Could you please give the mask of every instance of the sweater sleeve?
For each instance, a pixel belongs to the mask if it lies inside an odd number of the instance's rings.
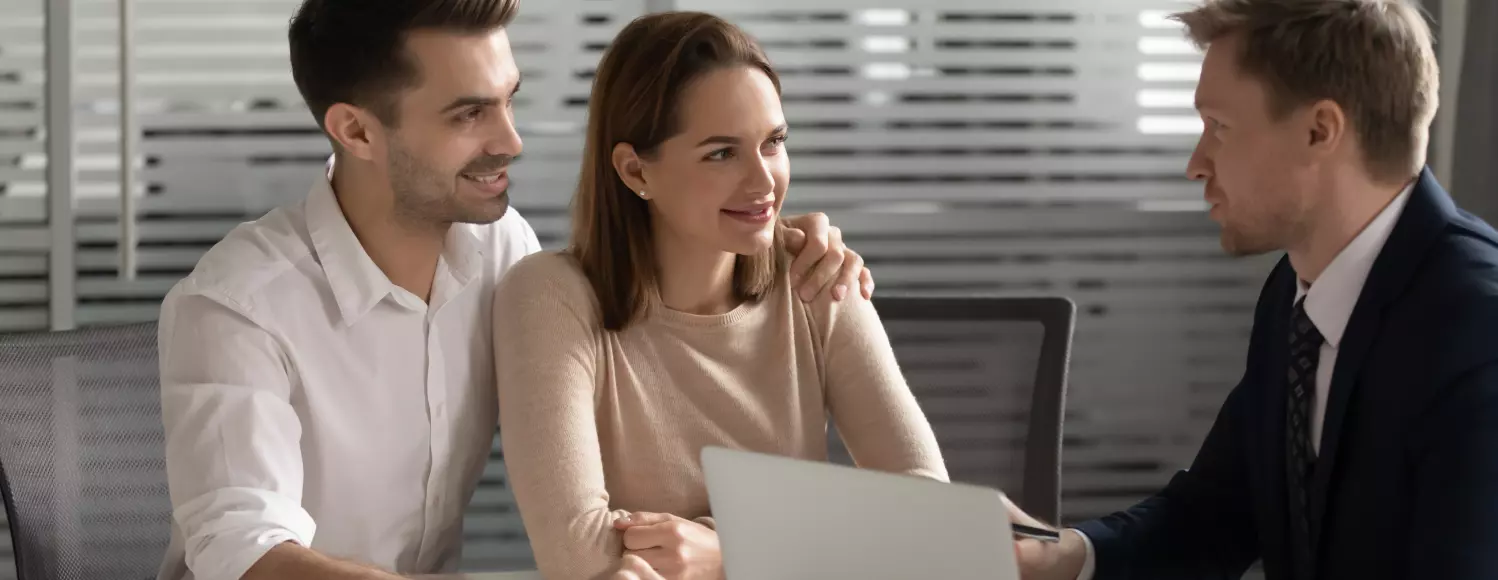
[[[852,458],[859,467],[948,481],[948,475],[933,431],[898,367],[888,336],[872,303],[854,293],[839,303],[823,297],[812,306],[824,329],[824,372],[827,403],[832,419]]]
[[[494,293],[493,326],[501,437],[507,473],[540,571],[547,579],[591,579],[616,566],[622,555],[621,535],[611,527],[617,514],[610,511],[595,415],[595,397],[598,366],[598,337],[601,331],[595,302],[585,279],[567,256],[539,253],[520,262],[504,278]]]

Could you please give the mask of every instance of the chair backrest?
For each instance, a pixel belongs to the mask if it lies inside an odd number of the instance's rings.
[[[170,507],[165,470],[155,323],[59,332],[0,336],[0,489],[12,539],[19,580],[89,580],[96,579],[145,580],[155,577],[170,537]]]
[[[987,297],[919,297],[877,296],[873,301],[888,334],[902,372],[932,426],[952,480],[1000,488],[1030,514],[1050,523],[1059,518],[1061,434],[1075,307],[1068,299],[1057,297],[1027,298]],[[829,453],[833,462],[852,463],[833,429],[829,429]]]

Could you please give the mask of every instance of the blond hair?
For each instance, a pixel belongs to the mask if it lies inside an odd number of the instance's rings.
[[[1243,41],[1237,64],[1247,73],[1265,82],[1273,118],[1281,118],[1297,107],[1324,99],[1334,101],[1345,111],[1363,152],[1365,165],[1373,178],[1388,182],[1403,181],[1415,175],[1423,165],[1429,125],[1437,107],[1439,75],[1430,28],[1419,10],[1399,0],[1209,0],[1194,9],[1171,16],[1185,26],[1187,35],[1200,49],[1224,37],[1240,35]]]

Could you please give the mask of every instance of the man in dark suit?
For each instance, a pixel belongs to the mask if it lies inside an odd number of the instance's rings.
[[[1438,77],[1429,28],[1416,10],[1394,0],[1216,0],[1176,16],[1196,43],[1207,48],[1196,97],[1205,128],[1187,171],[1202,182],[1225,251],[1242,255],[1284,250],[1288,255],[1272,270],[1257,304],[1245,376],[1228,397],[1191,468],[1176,475],[1163,491],[1128,510],[1066,530],[1060,543],[1016,542],[1024,578],[1070,580],[1237,578],[1258,558],[1270,580],[1308,580],[1313,578],[1474,580],[1498,578],[1498,232],[1458,208],[1423,163],[1429,124],[1435,112]],[[1014,509],[1017,521],[1039,523]]]

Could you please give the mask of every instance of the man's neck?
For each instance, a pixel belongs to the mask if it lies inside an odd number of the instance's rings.
[[[390,281],[425,301],[429,300],[439,257],[443,249],[449,224],[443,226],[414,224],[402,219],[395,210],[393,193],[385,183],[372,178],[372,172],[352,167],[341,159],[335,168],[332,185],[341,210],[364,250]]]
[[[656,230],[654,243],[661,300],[666,308],[686,313],[706,315],[726,313],[738,305],[733,291],[735,255],[681,239],[662,229]]]
[[[1321,204],[1311,210],[1299,241],[1286,249],[1293,268],[1306,285],[1313,284],[1337,256],[1408,186],[1409,182],[1391,185],[1356,178],[1328,181]]]

